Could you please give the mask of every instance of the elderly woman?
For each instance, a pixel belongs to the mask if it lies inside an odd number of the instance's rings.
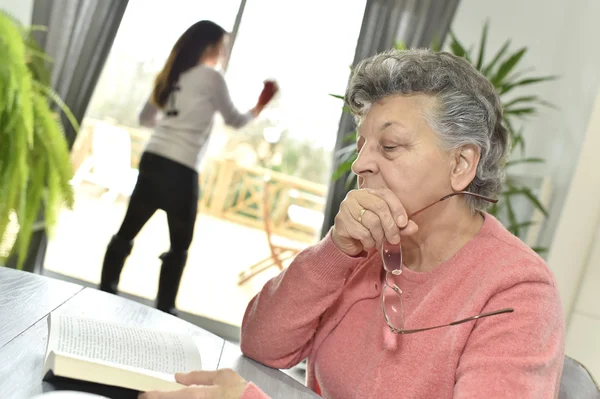
[[[502,107],[496,90],[466,60],[446,53],[433,53],[426,50],[388,51],[363,61],[354,69],[344,98],[358,121],[358,157],[352,169],[358,175],[359,189],[351,191],[343,202],[330,233],[320,242],[300,253],[287,269],[268,282],[248,306],[242,325],[241,348],[245,355],[275,368],[289,368],[308,358],[307,385],[326,398],[557,398],[564,353],[564,322],[555,280],[544,261],[484,210],[500,189],[508,144],[507,130],[502,126]]]

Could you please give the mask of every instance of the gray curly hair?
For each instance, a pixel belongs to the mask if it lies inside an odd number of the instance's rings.
[[[345,100],[352,112],[357,123],[367,114],[372,104],[388,96],[397,95],[424,94],[434,96],[437,100],[437,106],[425,111],[424,117],[432,129],[438,133],[444,150],[457,149],[466,145],[476,145],[480,150],[480,159],[474,179],[467,188],[471,192],[489,197],[494,196],[499,192],[504,176],[504,168],[509,149],[508,132],[502,123],[503,111],[499,96],[492,84],[465,59],[445,52],[436,53],[426,49],[412,49],[410,50],[392,50],[378,54],[362,61],[353,69],[345,95]],[[470,195],[464,198],[473,210],[483,210],[490,204],[486,201]]]

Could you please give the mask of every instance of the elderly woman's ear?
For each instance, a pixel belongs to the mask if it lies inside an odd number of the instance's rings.
[[[455,191],[461,191],[466,190],[469,185],[475,178],[480,157],[480,149],[475,145],[468,144],[470,145],[465,145],[453,152],[451,172],[450,176],[452,189]]]

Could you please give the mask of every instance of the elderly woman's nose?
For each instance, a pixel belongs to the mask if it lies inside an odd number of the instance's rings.
[[[357,175],[362,175],[371,173],[375,173],[377,169],[377,165],[375,161],[373,150],[366,145],[364,145],[359,152],[356,159],[352,165],[352,171]]]

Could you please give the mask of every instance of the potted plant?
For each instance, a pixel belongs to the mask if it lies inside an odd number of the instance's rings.
[[[33,38],[32,33],[42,27],[25,28],[7,13],[0,11],[0,103],[0,244],[11,247],[10,255],[17,255],[17,267],[21,268],[26,257],[35,223],[43,209],[44,220],[41,226],[50,232],[56,221],[62,205],[72,207],[74,199],[71,184],[72,170],[68,145],[65,139],[58,109],[63,112],[74,127],[78,129],[76,120],[57,94],[50,88],[50,72],[47,66],[50,60]],[[6,234],[8,226],[14,223],[18,227],[16,238]],[[7,254],[1,254],[0,265],[6,260]]]
[[[545,161],[540,158],[525,157],[525,137],[522,129],[515,130],[515,121],[536,114],[540,106],[553,106],[535,95],[513,95],[517,90],[527,86],[556,79],[554,76],[525,76],[526,72],[517,68],[527,50],[526,46],[513,52],[509,52],[510,40],[506,41],[488,63],[484,62],[487,42],[488,22],[484,26],[476,57],[474,57],[472,49],[467,50],[452,32],[450,38],[449,52],[465,58],[490,80],[499,93],[504,106],[504,123],[508,130],[511,142],[511,150],[510,159],[507,163],[507,176],[498,203],[494,204],[488,211],[493,215],[499,218],[512,233],[522,238],[527,228],[536,223],[531,217],[527,218],[519,217],[515,204],[516,198],[523,198],[535,209],[547,217],[547,211],[529,183],[516,178],[509,173],[509,169],[523,163],[541,163]],[[345,177],[348,189],[356,185],[356,176],[351,173],[351,166],[357,156],[355,143],[356,132],[350,132],[347,137],[348,144],[339,150],[336,154],[338,165],[332,176],[333,180]],[[395,49],[407,49],[403,43],[399,42],[395,44]],[[440,47],[434,43],[431,47],[433,51],[440,51]],[[544,252],[545,248],[533,248],[539,252]],[[343,96],[329,94],[334,97],[343,99]],[[344,106],[344,112],[350,111]]]

